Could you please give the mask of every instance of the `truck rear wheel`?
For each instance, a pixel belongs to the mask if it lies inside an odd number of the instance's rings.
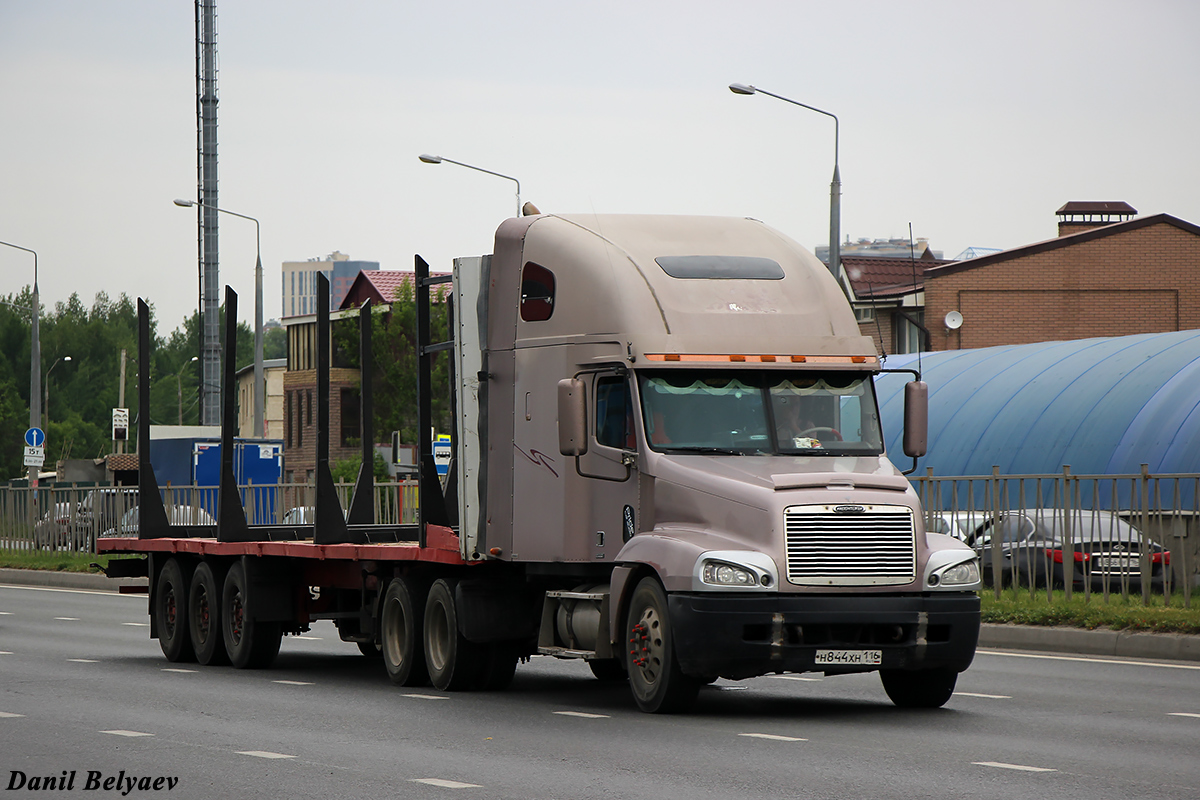
[[[674,653],[674,646],[665,592],[654,577],[642,578],[632,594],[625,630],[629,648],[626,662],[631,690],[640,709],[649,713],[673,713],[687,711],[693,705],[701,685],[701,680],[682,674]]]
[[[957,678],[957,672],[944,668],[923,670],[880,670],[880,677],[886,693],[896,706],[906,708],[938,708],[944,705],[953,694]]]
[[[380,621],[380,639],[383,658],[389,679],[399,686],[423,686],[429,684],[429,675],[426,666],[423,639],[424,598],[422,593],[414,589],[405,578],[396,578],[389,583],[383,599]]]
[[[281,623],[255,620],[247,606],[247,581],[243,565],[239,562],[231,568],[226,576],[222,590],[220,619],[223,644],[235,668],[268,668],[278,654],[281,644],[282,632]]]
[[[424,648],[426,665],[433,685],[440,690],[451,691],[474,689],[481,684],[487,664],[486,654],[480,648],[463,637],[459,630],[455,598],[456,580],[440,579],[433,583],[428,594],[424,617]]]
[[[198,662],[204,665],[217,665],[229,663],[222,636],[220,621],[220,584],[217,580],[212,567],[208,562],[201,562],[194,571],[188,595],[187,607],[191,642]]]
[[[197,659],[190,638],[187,609],[189,586],[178,559],[170,558],[165,563],[156,583],[154,608],[155,620],[160,646],[166,658],[172,662],[192,662]]]

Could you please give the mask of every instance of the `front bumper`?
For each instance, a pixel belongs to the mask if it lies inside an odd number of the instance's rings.
[[[807,596],[680,593],[669,595],[675,654],[684,673],[696,676],[741,679],[770,673],[818,671],[828,674],[893,669],[947,668],[962,672],[972,663],[980,628],[980,600],[974,592],[930,595]],[[870,666],[829,666],[816,664],[817,650],[867,650],[880,650],[883,663]]]

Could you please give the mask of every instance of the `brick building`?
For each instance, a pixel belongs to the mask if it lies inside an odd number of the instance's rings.
[[[881,354],[905,353],[928,349],[928,338],[924,322],[924,305],[923,284],[925,271],[931,267],[956,263],[935,257],[934,252],[925,247],[919,257],[844,256],[840,260],[849,280],[855,298],[854,307],[861,334],[873,338]]]
[[[932,350],[978,348],[990,346],[1162,332],[1200,328],[1200,227],[1166,214],[1133,219],[1134,209],[1123,203],[1068,203],[1058,210],[1060,237],[972,259],[932,266],[925,270],[923,284],[924,316]]]

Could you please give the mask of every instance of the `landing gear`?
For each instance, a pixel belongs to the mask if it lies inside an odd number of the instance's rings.
[[[254,620],[247,607],[247,581],[243,564],[237,563],[229,570],[224,582],[221,598],[220,622],[224,647],[234,667],[255,669],[269,667],[278,654],[281,645],[282,633],[281,623]]]
[[[656,579],[649,577],[640,582],[632,595],[625,630],[629,649],[626,662],[632,692],[640,709],[650,713],[674,713],[687,711],[694,704],[701,684],[701,680],[683,674],[680,670],[675,656],[666,595]]]
[[[938,708],[944,705],[952,696],[956,683],[957,673],[949,669],[942,668],[923,670],[880,670],[880,677],[886,693],[896,706],[907,708]]]
[[[167,659],[172,662],[192,662],[197,659],[191,641],[188,627],[187,600],[189,586],[179,562],[174,558],[169,558],[159,575],[155,588],[154,615],[160,646]]]
[[[426,686],[429,681],[422,634],[424,622],[424,594],[404,578],[396,578],[389,583],[383,600],[380,625],[380,634],[382,654],[389,678],[393,683],[403,686]]]

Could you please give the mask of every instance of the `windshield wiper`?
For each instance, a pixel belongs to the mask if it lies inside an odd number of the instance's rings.
[[[698,446],[691,447],[687,446],[667,448],[665,452],[698,453],[736,455],[740,456],[747,455],[745,451],[729,448]]]

